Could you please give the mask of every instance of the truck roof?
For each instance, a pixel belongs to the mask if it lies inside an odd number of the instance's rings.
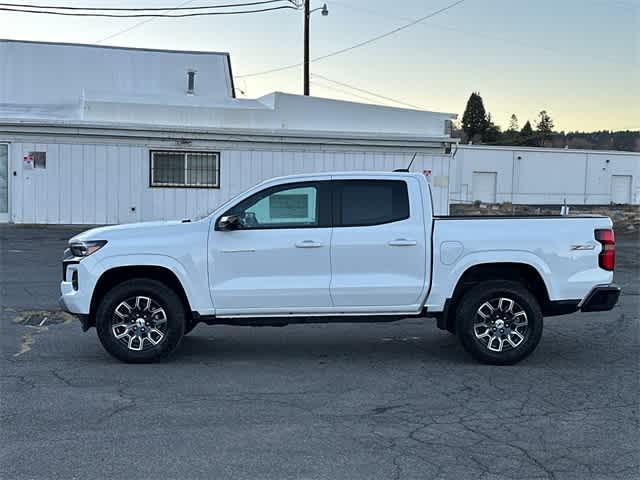
[[[306,173],[289,175],[272,178],[266,181],[268,182],[284,180],[309,179],[330,176],[336,177],[365,178],[387,178],[395,176],[424,177],[423,173],[398,171],[397,172],[391,171],[337,171],[333,172],[326,172]]]

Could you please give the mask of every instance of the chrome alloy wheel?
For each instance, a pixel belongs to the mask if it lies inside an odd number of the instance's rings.
[[[501,297],[485,301],[477,310],[473,328],[475,336],[487,349],[493,352],[501,352],[517,348],[524,343],[528,335],[528,320],[527,315],[523,308],[511,298]]]
[[[143,351],[158,345],[166,337],[167,329],[167,316],[165,310],[155,301],[149,297],[143,296],[135,296],[127,299],[119,303],[113,313],[111,330],[115,338],[126,345],[129,350],[138,351]]]

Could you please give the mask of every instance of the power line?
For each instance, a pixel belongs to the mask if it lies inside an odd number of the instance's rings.
[[[429,14],[393,29],[389,31],[371,38],[357,43],[351,46],[331,52],[327,54],[311,59],[310,62],[314,62],[345,53],[372,43],[402,31],[459,5],[467,0],[459,0]],[[264,75],[302,66],[302,63],[296,63],[268,70],[237,76],[239,78],[243,78],[255,76]]]
[[[543,45],[525,42],[517,38],[510,38],[489,34],[479,31],[470,31],[458,28],[436,24],[431,24],[427,27],[448,31],[450,31],[467,35],[486,38],[492,40],[497,40],[503,42],[517,44],[529,48],[544,51],[551,53],[565,55],[569,55],[569,53],[551,47],[547,47]],[[331,0],[339,6],[353,11],[366,13],[366,14],[383,18],[392,18],[401,21],[407,21],[411,19],[403,16],[391,15],[382,11],[373,9],[355,6],[349,4],[338,0]],[[579,52],[571,52],[570,54],[598,60],[607,60],[612,63],[620,64],[620,61],[612,57],[602,55],[598,55],[597,57]]]
[[[191,10],[198,10],[224,8],[229,8],[277,3],[285,1],[291,2],[291,0],[263,0],[259,1],[214,5],[187,7],[183,7],[182,4],[175,7],[152,7],[146,8],[138,7],[134,8],[94,7],[59,6],[49,5],[20,4],[12,3],[4,3],[0,2],[0,6],[9,7],[32,8],[40,9],[63,10],[107,11],[168,11]]]
[[[280,10],[289,9],[298,10],[298,8],[293,6],[278,6],[259,9],[221,12],[204,12],[173,14],[145,13],[133,14],[124,14],[120,15],[116,14],[100,13],[87,13],[63,12],[44,10],[36,10],[12,8],[0,7],[0,11],[4,11],[22,13],[39,14],[65,16],[86,17],[128,18],[178,18],[204,16],[231,15],[258,13]]]
[[[378,94],[374,92],[358,87],[356,87],[347,83],[334,80],[322,75],[313,73],[311,77],[317,77],[325,80],[334,84],[366,94],[375,97],[389,101],[415,109],[423,110],[423,107],[395,99],[394,98]]]
[[[323,83],[320,83],[316,80],[312,76],[311,83],[321,88],[329,90],[338,92],[348,96],[360,99],[366,101],[367,103],[371,103],[375,101],[371,97],[367,97],[360,95],[354,93],[346,90],[327,85]]]
[[[118,31],[103,38],[95,42],[98,44],[116,37],[129,32],[145,24],[152,22],[157,19],[153,18],[148,18],[138,22],[133,25]],[[176,8],[179,8],[183,6],[194,2],[196,0],[187,0],[179,4],[178,4]]]
[[[629,9],[634,10],[638,9],[639,7],[638,5],[625,1],[608,0],[604,1],[592,0],[586,0],[590,2],[588,3],[610,6],[612,3]]]
[[[151,17],[138,22],[133,25],[118,31],[105,37],[98,40],[94,43],[101,43],[119,36],[129,32],[141,26],[154,21],[157,18]],[[165,12],[173,10],[179,10],[186,5],[194,2],[196,0],[187,0],[174,7],[161,10]],[[267,0],[272,2],[283,1],[281,0]],[[285,0],[291,3],[293,3],[293,0]],[[207,8],[205,7],[193,7],[196,8]],[[266,1],[263,3],[267,3]]]

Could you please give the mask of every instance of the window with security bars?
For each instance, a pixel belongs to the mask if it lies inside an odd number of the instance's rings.
[[[29,152],[29,156],[33,159],[33,167],[37,169],[46,169],[46,152],[42,151],[35,151],[33,152]]]
[[[172,151],[152,151],[150,153],[150,186],[155,187],[219,188],[219,166],[220,154],[216,152]]]

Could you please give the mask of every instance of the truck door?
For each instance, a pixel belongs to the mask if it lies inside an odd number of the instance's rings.
[[[215,220],[209,243],[209,271],[212,296],[217,314],[298,313],[331,306],[329,289],[330,277],[330,200],[329,180],[283,184],[264,189],[243,200]],[[219,228],[220,218],[227,215],[236,215],[242,220],[236,229],[224,231]]]
[[[409,307],[412,311],[417,305],[426,286],[427,266],[431,259],[427,257],[427,236],[425,230],[425,220],[418,178],[405,177],[396,179],[348,180],[335,180],[333,189],[334,223],[331,246],[331,296],[335,306],[356,307]]]

